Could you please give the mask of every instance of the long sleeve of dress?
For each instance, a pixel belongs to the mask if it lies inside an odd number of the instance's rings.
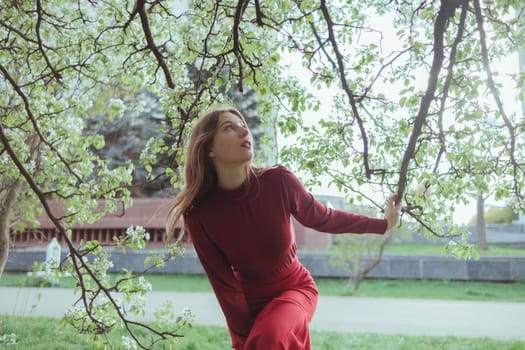
[[[223,254],[213,243],[198,220],[192,220],[191,216],[185,219],[186,225],[191,237],[194,248],[207,275],[226,319],[232,340],[232,344],[235,349],[242,349],[251,327],[251,322],[247,304],[238,279],[234,275],[233,270]]]
[[[329,208],[314,198],[304,187],[294,174],[283,168],[283,175],[284,189],[289,203],[290,211],[295,218],[304,226],[312,228],[322,232],[337,233],[369,233],[384,234],[387,227],[387,221],[384,219],[371,218],[366,216]]]

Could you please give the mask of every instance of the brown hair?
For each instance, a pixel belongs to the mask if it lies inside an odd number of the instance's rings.
[[[187,214],[194,204],[214,190],[217,185],[217,174],[213,163],[209,157],[209,151],[213,142],[218,125],[219,119],[222,114],[229,112],[237,116],[245,123],[245,118],[237,109],[229,107],[224,107],[211,110],[202,115],[192,131],[190,136],[186,153],[186,158],[184,168],[184,178],[185,186],[175,198],[168,212],[166,227],[166,231],[168,235],[168,241],[172,240],[174,235],[177,222]],[[248,176],[256,175],[262,172],[262,168],[253,166],[250,162],[246,168]],[[184,230],[182,229],[176,240],[177,243],[184,236]]]

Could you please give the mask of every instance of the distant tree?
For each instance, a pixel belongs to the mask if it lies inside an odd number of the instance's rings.
[[[393,236],[390,232],[385,235],[338,235],[335,239],[335,243],[331,248],[331,256],[330,263],[335,266],[340,266],[345,268],[348,273],[348,283],[353,295],[357,294],[362,281],[364,280],[368,273],[374,269],[381,262],[384,249],[387,244],[391,243]]]
[[[515,210],[514,205],[509,203],[509,204],[502,206],[498,206],[492,205],[484,209],[485,224],[509,224],[518,219],[518,215]],[[470,220],[470,224],[475,224],[476,220],[476,216]]]
[[[128,164],[132,164],[134,169],[132,175],[131,193],[133,197],[151,196],[152,193],[166,192],[172,189],[169,180],[165,173],[166,161],[157,160],[157,167],[150,169],[151,176],[157,179],[153,182],[147,182],[148,173],[140,160],[141,153],[149,140],[158,139],[164,140],[168,137],[167,124],[158,103],[158,99],[146,92],[137,92],[122,98],[122,110],[122,116],[115,118],[107,114],[107,108],[102,109],[92,117],[86,119],[85,135],[101,135],[104,139],[104,145],[98,149],[93,147],[92,151],[101,158],[109,161],[109,168],[115,168],[124,167]],[[135,99],[145,107],[137,114],[126,108],[126,100]],[[98,102],[110,106],[112,101],[101,95]]]
[[[477,227],[477,246],[486,251],[489,247],[486,232],[485,208],[485,199],[483,194],[479,194],[477,200],[476,229]]]
[[[335,235],[334,243],[330,248],[330,265],[342,267],[348,272],[348,285],[351,290],[353,295],[357,294],[362,282],[372,270],[381,263],[384,251],[388,244],[399,242],[401,238],[407,238],[411,233],[408,228],[409,224],[402,227],[398,227],[384,235],[366,234],[361,234]],[[350,206],[350,208],[344,208],[353,212],[357,212],[372,216],[374,213],[374,208],[367,208],[355,206]]]
[[[486,199],[481,193],[477,199],[477,208],[476,215],[470,220],[470,224],[476,226],[477,236],[476,241],[478,247],[484,250],[489,250],[489,244],[487,238],[487,233],[486,224],[508,224],[518,218],[512,204],[502,207],[492,206],[487,209],[485,205]]]
[[[110,168],[122,167],[129,163],[133,165],[134,170],[131,191],[133,197],[163,197],[174,194],[178,189],[173,187],[170,181],[169,171],[166,175],[166,169],[177,169],[176,161],[168,150],[156,154],[155,159],[141,159],[142,153],[148,142],[160,142],[164,145],[170,145],[176,142],[177,131],[170,127],[170,117],[163,114],[159,104],[158,98],[147,92],[138,92],[123,98],[124,101],[132,99],[137,101],[144,106],[142,111],[136,115],[133,110],[124,110],[122,117],[114,118],[107,114],[107,109],[99,107],[100,113],[88,119],[85,131],[86,135],[103,135],[105,140],[103,148],[92,150],[101,158],[109,161]],[[255,93],[251,90],[241,95],[235,88],[226,93],[231,100],[231,104],[235,106],[245,115],[248,125],[253,131],[256,153],[262,153],[262,142],[261,138],[264,131],[260,129],[261,119],[256,113],[257,102]],[[107,94],[102,94],[99,99],[98,104],[102,101],[107,105],[111,104],[110,100],[103,97]]]
[[[518,216],[514,209],[512,205],[509,205],[501,207],[495,206],[491,206],[487,211],[486,216],[486,220],[488,224],[509,224],[518,219]]]

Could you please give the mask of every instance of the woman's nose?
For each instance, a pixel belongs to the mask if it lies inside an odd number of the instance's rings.
[[[239,127],[239,133],[241,136],[242,137],[246,136],[249,132],[249,130],[245,127]]]

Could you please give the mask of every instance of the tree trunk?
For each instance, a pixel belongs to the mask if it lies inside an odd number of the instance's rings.
[[[487,251],[489,247],[486,235],[486,228],[484,214],[484,199],[482,194],[479,194],[477,201],[477,244],[480,248]]]
[[[4,180],[2,185],[8,188],[6,194],[1,203],[0,210],[0,279],[2,275],[7,261],[9,251],[10,243],[10,218],[12,210],[16,202],[16,198],[21,184],[20,180],[10,181],[6,181]]]
[[[387,232],[383,237],[379,246],[379,251],[377,255],[365,266],[361,266],[361,259],[359,259],[358,266],[356,267],[357,273],[353,277],[353,279],[351,275],[350,279],[353,281],[353,286],[352,291],[353,295],[357,294],[361,283],[366,277],[370,271],[371,271],[380,263],[382,259],[382,255],[385,247],[392,239],[392,232]]]
[[[11,216],[13,209],[15,206],[18,193],[21,187],[22,181],[21,179],[7,179],[2,180],[2,188],[6,190],[5,196],[0,196],[0,279],[2,275],[8,258],[10,244],[10,236]],[[40,138],[36,134],[28,138],[27,140],[30,145],[30,152],[28,161],[35,161],[39,153]]]

